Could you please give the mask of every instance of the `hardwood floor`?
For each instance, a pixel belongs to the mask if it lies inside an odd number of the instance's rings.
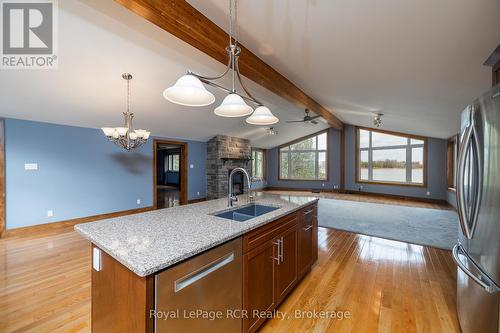
[[[180,204],[180,192],[178,188],[167,186],[157,186],[157,208],[159,209],[172,207],[181,205]]]
[[[319,261],[278,310],[288,314],[290,319],[275,318],[267,322],[260,332],[446,332],[460,332],[455,305],[456,268],[449,251],[323,228],[319,228]],[[324,311],[349,311],[350,319],[332,319],[308,318],[296,319],[294,313],[298,310],[303,312]]]
[[[319,260],[312,270],[278,309],[290,314],[290,319],[275,318],[268,321],[260,331],[266,332],[460,332],[455,311],[456,268],[448,251],[329,229],[319,228]],[[13,237],[0,240],[0,332],[90,332],[90,245],[69,227],[68,229],[34,234],[27,237]],[[310,311],[349,311],[350,319],[293,318],[295,310]]]

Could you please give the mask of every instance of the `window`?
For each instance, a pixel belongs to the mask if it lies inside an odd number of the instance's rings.
[[[256,179],[260,179],[261,180],[265,178],[265,151],[261,149],[252,149],[252,158],[251,165],[252,177]]]
[[[171,171],[178,172],[179,170],[179,165],[180,155],[178,154],[175,154],[171,155],[166,155],[165,158],[166,159],[165,164],[166,171]]]
[[[425,183],[425,162],[426,140],[423,138],[411,137],[400,134],[393,134],[372,130],[357,128],[357,144],[358,148],[357,155],[357,182],[370,182],[396,184],[406,184],[423,186]]]
[[[279,148],[279,179],[290,180],[327,180],[327,155],[327,132],[323,132]]]
[[[456,178],[455,178],[457,167],[457,160],[458,150],[457,137],[455,136],[448,140],[447,151],[447,163],[446,167],[447,181],[447,185],[449,189],[456,189]]]

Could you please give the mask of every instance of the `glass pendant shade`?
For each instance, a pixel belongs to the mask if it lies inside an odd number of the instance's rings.
[[[280,120],[275,116],[272,113],[267,107],[263,106],[259,106],[253,113],[251,116],[246,119],[246,122],[253,125],[271,125],[276,123]]]
[[[231,93],[226,96],[220,106],[215,109],[214,112],[216,115],[224,117],[241,117],[246,116],[252,113],[253,109],[245,103],[242,97],[235,93]]]
[[[103,127],[102,130],[105,136],[108,137],[112,137],[115,131],[115,129],[113,128],[107,127]]]
[[[174,86],[167,88],[163,93],[164,98],[176,104],[187,106],[206,106],[212,104],[215,100],[215,96],[210,92],[206,90],[203,84],[199,79],[192,75],[187,74],[178,79]]]

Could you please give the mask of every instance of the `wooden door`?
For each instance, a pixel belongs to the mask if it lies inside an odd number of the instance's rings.
[[[297,280],[297,253],[298,227],[296,225],[281,234],[281,236],[277,239],[281,241],[281,261],[275,261],[276,278],[275,276],[275,302],[280,303],[294,286]]]
[[[301,277],[309,270],[312,264],[313,260],[313,234],[314,228],[312,215],[304,215],[299,224],[299,228],[298,233],[299,237],[298,244],[298,258],[297,262],[298,268],[298,276]],[[299,214],[303,214],[302,212]]]
[[[274,280],[275,276],[274,263],[278,253],[276,245],[271,240],[250,251],[244,255],[243,266],[243,302],[244,308],[247,312],[249,318],[244,318],[243,323],[243,332],[252,332],[256,331],[266,318],[253,317],[254,310],[263,311],[269,311],[275,308]]]

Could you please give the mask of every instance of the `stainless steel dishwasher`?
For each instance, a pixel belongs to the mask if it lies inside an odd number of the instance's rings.
[[[185,261],[156,275],[155,305],[156,310],[155,321],[155,332],[159,333],[170,332],[242,332],[242,320],[236,316],[232,316],[232,310],[242,309],[242,239],[238,238]]]

